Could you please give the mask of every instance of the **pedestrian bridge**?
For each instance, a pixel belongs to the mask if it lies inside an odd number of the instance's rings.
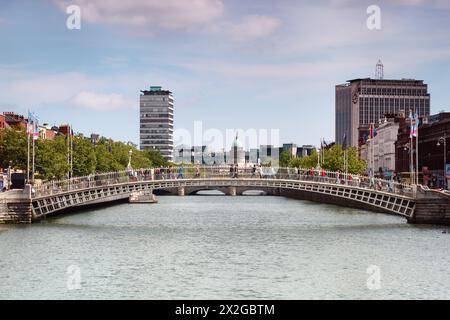
[[[86,206],[122,200],[127,199],[132,192],[162,190],[182,196],[193,194],[201,190],[219,190],[231,196],[239,195],[248,190],[261,190],[268,194],[333,204],[398,215],[410,219],[414,216],[415,204],[415,187],[379,179],[370,181],[367,177],[360,176],[340,175],[333,172],[316,171],[281,168],[266,170],[259,173],[252,172],[251,169],[240,169],[236,176],[231,177],[227,167],[203,167],[199,169],[185,169],[182,176],[177,178],[167,169],[157,170],[141,170],[132,174],[125,172],[109,173],[46,183],[31,189],[31,221],[37,221],[51,214],[55,214],[68,209],[76,209]]]

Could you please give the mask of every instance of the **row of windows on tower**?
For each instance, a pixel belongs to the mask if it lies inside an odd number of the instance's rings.
[[[402,95],[407,96],[426,96],[427,94],[427,89],[423,88],[424,89],[414,88],[390,88],[370,87],[365,87],[361,88],[361,94],[376,95],[391,95],[398,96]]]

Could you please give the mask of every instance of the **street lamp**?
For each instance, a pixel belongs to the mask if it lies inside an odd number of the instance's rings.
[[[414,184],[414,170],[412,158],[412,153],[411,142],[410,144],[409,142],[404,145],[404,151],[407,151],[409,155],[409,164],[410,170],[411,184]]]
[[[12,161],[10,160],[8,164],[7,179],[8,179],[7,184],[7,190],[10,190],[12,184],[11,181],[11,175],[12,177],[11,173]]]
[[[444,184],[444,189],[447,189],[447,185],[446,168],[446,161],[447,163],[446,155],[447,151],[446,146],[446,134],[438,139],[437,145],[438,147],[442,145],[440,144],[443,144],[444,156],[444,168],[443,172]]]
[[[127,170],[130,171],[132,171],[131,160],[132,153],[132,149],[130,149],[128,153],[129,155],[129,161],[127,166]]]

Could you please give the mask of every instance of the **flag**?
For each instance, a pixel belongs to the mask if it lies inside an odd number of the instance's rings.
[[[416,137],[418,136],[418,133],[419,119],[417,112],[414,117],[414,127],[413,136]]]
[[[32,135],[33,131],[33,127],[34,117],[32,113],[28,110],[28,114],[27,129],[27,135],[30,136]]]
[[[27,133],[28,136],[33,137],[33,140],[37,140],[39,136],[38,119],[36,115],[32,112],[28,111]]]
[[[409,114],[410,126],[410,138],[414,137],[415,135],[415,119],[412,114],[411,109]]]
[[[33,122],[33,140],[38,140],[39,136],[39,129],[37,120],[34,124]]]

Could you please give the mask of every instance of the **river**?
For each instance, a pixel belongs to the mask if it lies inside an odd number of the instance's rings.
[[[0,299],[394,299],[450,299],[450,231],[444,227],[408,225],[403,218],[364,211],[271,196],[252,196],[232,197],[213,195],[178,197],[160,195],[158,204],[121,204],[49,218],[41,223],[26,226],[0,225]]]

